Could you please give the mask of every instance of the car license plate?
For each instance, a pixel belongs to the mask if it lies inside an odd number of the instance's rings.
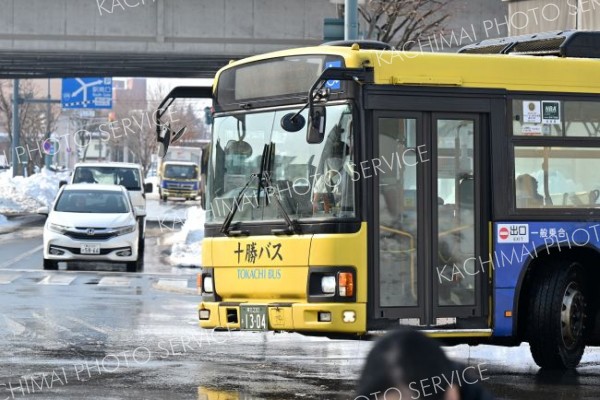
[[[240,306],[241,325],[240,326],[242,330],[266,331],[268,327],[267,306]]]
[[[100,254],[100,245],[98,244],[81,244],[80,253],[83,254],[88,254],[95,255]]]

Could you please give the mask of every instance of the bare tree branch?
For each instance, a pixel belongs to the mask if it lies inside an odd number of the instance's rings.
[[[424,37],[439,33],[443,30],[443,24],[450,15],[449,11],[452,0],[370,0],[367,4],[359,5],[359,14],[366,26],[365,35],[367,39],[374,39],[391,44],[397,48],[407,50],[414,46],[420,37]]]

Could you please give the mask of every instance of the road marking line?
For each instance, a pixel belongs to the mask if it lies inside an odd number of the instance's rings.
[[[161,279],[151,285],[154,289],[182,294],[188,294],[197,295],[197,289],[188,286],[188,280],[178,279]]]
[[[65,318],[80,324],[88,328],[103,334],[107,335],[110,333],[109,332],[100,328],[94,326],[90,324],[85,321],[75,317],[67,317]]]
[[[35,312],[32,312],[32,316],[37,319],[40,320],[43,325],[49,327],[56,329],[58,331],[63,332],[67,332],[71,334],[76,335],[77,333],[68,328],[58,324],[51,320],[47,317]],[[63,339],[56,339],[60,341],[65,340]]]
[[[39,246],[32,249],[0,265],[0,269],[5,268],[16,263],[21,260],[43,249],[44,245],[39,245]]]
[[[69,285],[78,277],[76,276],[53,275],[50,275],[45,277],[45,278],[38,282],[38,284],[47,285]]]
[[[0,275],[0,284],[8,284],[10,283],[17,278],[21,276],[20,274],[12,274],[8,275]]]
[[[130,286],[131,281],[130,278],[118,277],[104,277],[99,281],[98,286]]]
[[[6,326],[11,332],[14,336],[20,335],[27,331],[28,329],[26,326],[4,315],[4,317],[6,324],[3,326]]]
[[[179,279],[162,279],[162,278],[158,280],[157,285],[162,286],[174,287],[179,288],[187,288],[188,286],[188,281],[186,278],[185,280]]]

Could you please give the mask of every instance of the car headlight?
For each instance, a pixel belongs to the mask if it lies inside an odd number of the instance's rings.
[[[132,224],[127,226],[115,228],[115,231],[117,235],[124,235],[135,231],[136,227],[136,224]]]
[[[48,229],[51,231],[58,233],[63,234],[69,229],[69,227],[52,223],[49,223],[48,225]]]

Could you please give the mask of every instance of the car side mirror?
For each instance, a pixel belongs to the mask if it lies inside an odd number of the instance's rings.
[[[67,184],[67,181],[61,180],[59,183],[59,188]]]
[[[41,207],[37,209],[37,214],[46,215],[46,217],[49,213],[49,208],[47,207]]]
[[[153,187],[152,183],[145,183],[144,186],[144,192],[147,193],[152,193],[153,189]]]

